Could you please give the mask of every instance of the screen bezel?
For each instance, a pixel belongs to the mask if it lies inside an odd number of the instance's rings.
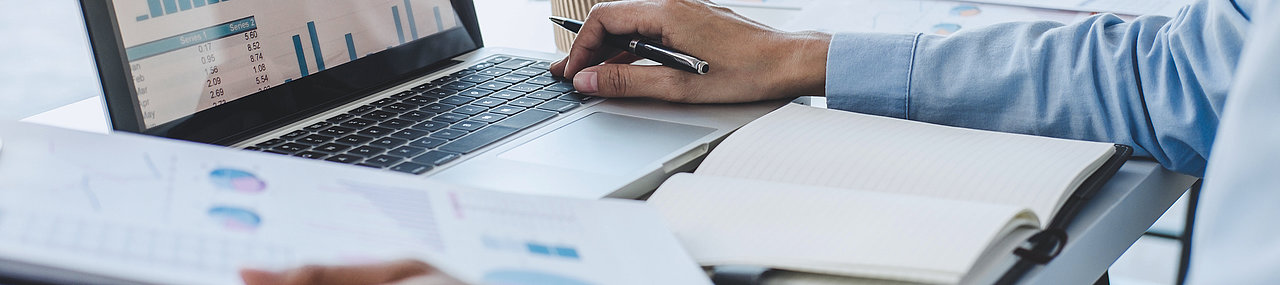
[[[141,109],[138,102],[114,9],[113,0],[80,0],[86,28],[98,71],[112,128],[116,130],[212,144],[229,145],[298,120],[367,96],[384,89],[455,64],[452,58],[483,47],[473,0],[450,0],[464,27],[432,35],[325,70],[179,119],[149,128],[144,127]]]

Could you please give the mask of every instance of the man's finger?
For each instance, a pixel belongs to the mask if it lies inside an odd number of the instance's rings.
[[[606,97],[645,97],[656,98],[669,101],[690,101],[689,95],[693,94],[689,84],[692,74],[664,66],[650,66],[623,64],[604,64],[585,69],[576,75],[573,81],[576,90],[585,94]]]
[[[644,1],[625,1],[621,2],[608,2],[595,5],[592,9],[579,32],[570,50],[563,73],[565,77],[572,78],[583,69],[600,63],[616,54],[617,49],[605,47],[604,38],[607,34],[623,35],[639,35],[651,38],[660,38],[666,15],[661,13],[659,3]]]
[[[284,285],[344,285],[367,284],[380,284],[398,281],[410,277],[436,272],[435,268],[425,263],[415,260],[401,260],[389,262],[363,265],[339,266],[307,266],[278,273],[250,269],[242,270],[241,275],[247,285],[279,284]]]

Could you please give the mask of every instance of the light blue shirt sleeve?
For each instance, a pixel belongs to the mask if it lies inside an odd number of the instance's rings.
[[[1201,177],[1249,24],[1248,12],[1254,1],[1202,0],[1184,8],[1174,17],[1146,16],[1127,22],[1113,15],[1101,14],[1070,24],[1044,21],[1006,23],[978,29],[962,30],[950,36],[875,34],[837,34],[832,40],[828,53],[826,93],[829,108],[964,127],[1056,137],[1118,143],[1134,146],[1138,155],[1154,158],[1168,169]]]

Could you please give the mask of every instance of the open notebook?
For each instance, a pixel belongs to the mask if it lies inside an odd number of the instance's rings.
[[[648,202],[658,207],[692,256],[702,265],[756,265],[799,271],[929,283],[958,283],[993,242],[1020,227],[1038,228],[1047,225],[1072,194],[1091,175],[1107,163],[1119,163],[1116,145],[965,129],[795,105],[789,105],[751,123],[726,139],[693,174],[678,174],[663,184]]]

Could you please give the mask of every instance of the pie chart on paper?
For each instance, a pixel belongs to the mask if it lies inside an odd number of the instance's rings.
[[[219,168],[210,172],[209,177],[211,182],[217,187],[221,189],[243,193],[259,193],[264,191],[266,187],[266,183],[255,175],[247,171],[229,168]]]
[[[258,214],[250,210],[236,207],[224,206],[217,206],[208,210],[207,215],[216,223],[229,230],[236,231],[246,232],[255,230],[260,227],[262,220]]]

